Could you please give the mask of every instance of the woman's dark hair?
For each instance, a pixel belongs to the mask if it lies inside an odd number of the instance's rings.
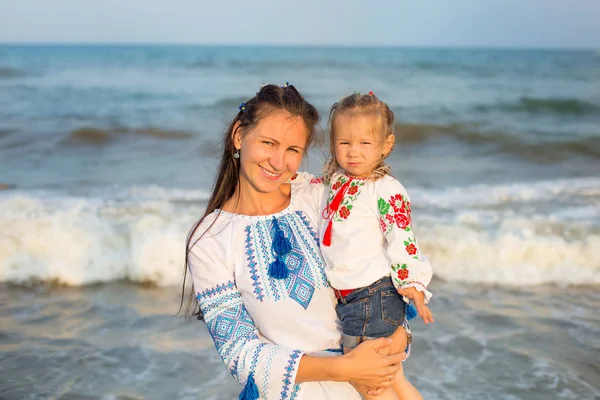
[[[233,138],[239,128],[243,136],[252,131],[266,117],[281,112],[287,113],[293,117],[301,117],[306,127],[308,133],[306,149],[310,146],[316,135],[316,127],[319,117],[317,109],[306,101],[293,85],[287,84],[283,87],[269,84],[262,87],[256,95],[245,103],[228,127],[223,136],[223,151],[216,178],[207,207],[202,217],[196,223],[189,234],[186,242],[184,274],[180,308],[180,312],[185,298],[186,283],[189,265],[188,255],[192,248],[210,228],[214,222],[192,244],[192,239],[203,220],[217,209],[221,209],[228,200],[233,197],[239,184],[240,167],[239,158],[233,157],[237,150],[234,145]],[[190,318],[195,315],[199,319],[203,319],[202,311],[196,305],[194,289],[190,286],[185,311],[185,315]]]

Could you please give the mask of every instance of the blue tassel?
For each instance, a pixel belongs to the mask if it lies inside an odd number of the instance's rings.
[[[280,234],[277,234],[273,241],[273,242],[272,246],[277,255],[283,255],[288,254],[291,250],[291,246],[288,239],[284,237],[282,233],[278,233]]]
[[[276,260],[270,264],[269,270],[268,273],[269,276],[275,279],[285,279],[287,278],[289,274],[289,270],[285,264],[280,258],[276,258]]]
[[[260,397],[257,386],[254,380],[252,372],[250,374],[247,381],[245,386],[241,392],[240,391],[239,400],[256,400]]]
[[[273,220],[275,232],[275,236],[272,244],[272,248],[276,255],[281,256],[287,254],[291,251],[291,245],[289,241],[285,236],[282,230],[277,221],[276,217],[273,217]]]
[[[411,304],[408,304],[407,307],[406,312],[406,316],[407,320],[411,320],[415,318],[418,314],[416,307]]]

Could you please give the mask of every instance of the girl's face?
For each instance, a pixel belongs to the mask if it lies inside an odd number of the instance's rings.
[[[307,143],[309,133],[306,128],[301,117],[294,117],[286,112],[277,112],[264,117],[258,124],[255,129],[245,135],[238,129],[233,138],[234,145],[240,152],[240,179],[242,184],[247,184],[251,189],[261,193],[269,193],[274,191],[291,178],[297,171],[300,166]]]
[[[394,142],[394,135],[387,135],[386,139],[380,133],[374,132],[374,117],[365,115],[352,115],[342,114],[335,117],[333,127],[335,134],[333,147],[334,149],[334,155],[339,165],[350,175],[362,178],[368,177],[380,164],[384,156],[388,154],[391,150]]]

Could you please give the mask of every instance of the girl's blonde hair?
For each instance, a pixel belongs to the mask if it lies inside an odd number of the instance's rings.
[[[341,115],[362,116],[368,116],[373,118],[373,132],[385,140],[390,135],[394,135],[394,114],[386,103],[382,101],[372,92],[368,94],[361,94],[356,92],[348,96],[333,104],[329,113],[329,143],[330,148],[329,155],[323,169],[324,180],[328,183],[332,175],[340,168],[335,156],[335,137],[336,133],[334,128],[336,118]],[[383,162],[387,158],[393,149],[393,146],[387,154],[382,155],[380,164],[372,173],[369,177],[369,179],[375,180],[388,174],[391,167]]]

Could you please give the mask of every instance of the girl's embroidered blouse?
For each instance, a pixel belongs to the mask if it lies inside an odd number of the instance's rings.
[[[262,399],[361,398],[349,383],[321,382],[294,383],[300,359],[303,354],[339,348],[340,335],[338,331],[335,310],[335,298],[325,276],[323,259],[319,250],[317,231],[318,200],[323,196],[323,185],[309,183],[308,179],[301,177],[292,183],[292,198],[289,206],[279,213],[265,216],[246,216],[216,211],[206,217],[190,241],[189,265],[195,291],[216,348],[233,377],[244,386],[252,373]],[[290,242],[293,249],[283,258],[290,272],[287,279],[277,280],[267,276],[269,265],[275,258],[271,248],[274,217]]]
[[[326,262],[327,276],[332,286],[337,289],[352,289],[367,286],[383,276],[391,275],[394,285],[398,288],[414,287],[425,294],[426,303],[433,295],[425,289],[432,277],[432,267],[428,260],[421,254],[412,228],[410,199],[403,185],[393,177],[387,175],[375,181],[364,180],[355,178],[351,180],[338,210],[330,215],[323,213],[320,228],[320,239],[324,236],[330,217],[332,222],[330,246],[320,245]],[[332,176],[329,195],[326,201],[330,202],[350,177],[342,173],[336,173]],[[322,209],[326,207],[327,203],[322,203]]]

